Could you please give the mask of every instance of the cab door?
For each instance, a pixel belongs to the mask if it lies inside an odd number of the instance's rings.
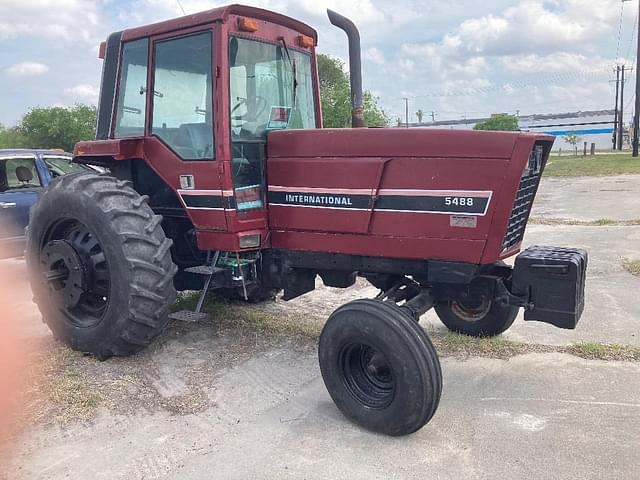
[[[144,152],[149,164],[169,188],[157,195],[166,203],[167,194],[175,197],[175,214],[185,212],[198,230],[223,231],[227,229],[221,178],[222,170],[216,135],[215,93],[217,89],[214,47],[216,27],[206,26],[157,36],[124,42],[114,134],[115,138],[144,136]]]

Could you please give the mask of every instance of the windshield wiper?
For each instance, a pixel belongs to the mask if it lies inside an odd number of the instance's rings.
[[[292,76],[293,81],[292,104],[292,109],[295,109],[296,103],[296,95],[298,83],[297,78],[297,68],[296,64],[295,59],[292,60],[286,43],[284,37],[280,37],[279,39],[283,46],[288,60],[291,66]]]

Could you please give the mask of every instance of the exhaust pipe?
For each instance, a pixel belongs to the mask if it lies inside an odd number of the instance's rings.
[[[341,29],[347,34],[349,46],[349,60],[350,82],[352,109],[352,128],[365,127],[363,105],[362,76],[360,37],[358,29],[352,21],[334,11],[327,9],[328,16],[331,23]]]

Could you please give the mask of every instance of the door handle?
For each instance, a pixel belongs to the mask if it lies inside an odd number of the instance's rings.
[[[16,203],[10,202],[0,202],[0,209],[16,208]]]

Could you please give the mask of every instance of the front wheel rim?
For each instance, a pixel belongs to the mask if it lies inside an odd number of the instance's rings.
[[[381,410],[389,406],[393,400],[395,394],[396,384],[391,365],[383,353],[369,345],[361,343],[352,343],[347,345],[342,349],[339,359],[339,366],[346,390],[352,398],[364,406],[373,410]]]

